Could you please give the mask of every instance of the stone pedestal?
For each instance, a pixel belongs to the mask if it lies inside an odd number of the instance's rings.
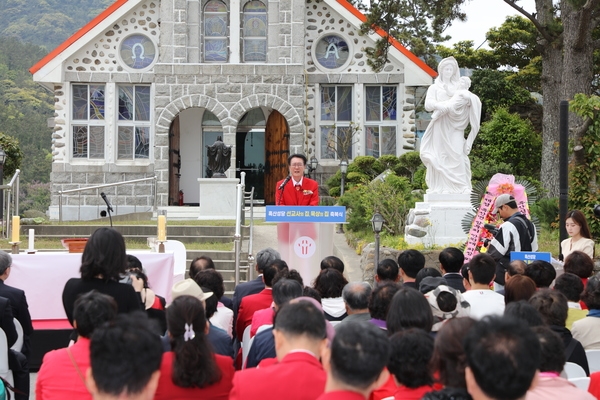
[[[198,219],[207,220],[218,220],[222,219],[229,220],[236,218],[236,186],[239,182],[239,179],[223,178],[199,178],[199,202],[200,214]]]
[[[467,241],[467,235],[463,231],[461,223],[464,217],[472,208],[469,194],[426,194],[423,202],[416,203],[415,208],[410,210],[409,213],[405,230],[405,239],[407,243],[411,245],[422,244],[426,247],[456,245]]]

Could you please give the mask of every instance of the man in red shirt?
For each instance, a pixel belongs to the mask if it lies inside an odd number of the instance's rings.
[[[288,163],[290,175],[285,179],[277,182],[275,195],[276,205],[285,206],[319,206],[318,182],[304,176],[305,167],[308,159],[302,154],[293,154],[288,159]]]

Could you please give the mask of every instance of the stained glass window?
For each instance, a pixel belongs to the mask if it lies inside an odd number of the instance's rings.
[[[223,62],[228,60],[228,11],[226,6],[223,2],[216,0],[211,0],[206,5],[204,9],[204,60],[207,62]]]
[[[328,35],[321,38],[317,43],[314,54],[317,62],[326,69],[337,69],[344,66],[348,60],[350,55],[349,51],[349,47],[346,41],[342,38],[336,35]]]
[[[150,86],[140,85],[119,85],[118,121],[117,158],[120,160],[149,159],[150,139],[150,125],[151,115]]]
[[[321,86],[320,91],[320,122],[321,140],[320,144],[321,152],[321,158],[326,159],[339,159],[344,148],[346,148],[346,156],[351,160],[353,152],[352,150],[353,138],[347,136],[352,132],[351,123],[353,112],[352,86]]]
[[[134,34],[123,40],[120,46],[120,56],[124,63],[131,68],[136,69],[142,69],[146,68],[152,64],[156,58],[156,47],[150,38],[144,35],[138,34]]]
[[[243,54],[245,62],[262,62],[266,61],[267,49],[267,28],[268,24],[267,17],[267,9],[264,3],[255,0],[249,2],[244,6],[243,21]]]
[[[72,158],[104,159],[104,135],[105,95],[105,85],[83,84],[72,85],[72,118],[73,122],[72,129]]]
[[[397,149],[396,143],[397,115],[397,86],[369,86],[365,88],[365,118],[367,122],[365,129],[365,154],[377,157],[389,154],[396,155]]]

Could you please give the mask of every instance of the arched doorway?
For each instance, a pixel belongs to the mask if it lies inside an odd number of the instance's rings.
[[[265,159],[265,139],[266,117],[263,108],[255,108],[244,114],[240,120],[237,127],[236,142],[236,178],[240,179],[242,171],[246,173],[246,190],[249,191],[251,187],[254,187],[254,199],[264,199]]]
[[[288,175],[287,159],[289,155],[289,140],[290,136],[287,122],[284,116],[280,112],[273,110],[269,116],[266,124],[265,133],[265,162],[264,197],[266,205],[275,205],[275,194],[277,181],[284,178]]]

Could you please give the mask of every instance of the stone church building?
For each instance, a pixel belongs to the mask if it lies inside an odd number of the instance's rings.
[[[219,137],[234,150],[227,176],[233,179],[245,170],[247,186],[255,186],[256,197],[273,205],[276,181],[287,175],[287,155],[301,152],[319,161],[318,171],[335,171],[339,165],[345,136],[355,133],[347,153],[349,159],[362,155],[400,154],[415,148],[415,107],[436,73],[394,40],[388,62],[381,73],[375,73],[368,67],[364,48],[372,46],[379,35],[359,36],[359,27],[365,17],[345,0],[118,0],[30,69],[34,79],[55,93],[55,113],[52,146],[52,193],[51,218],[58,219],[58,204],[63,201],[63,219],[97,219],[102,199],[94,192],[58,196],[59,191],[157,176],[155,184],[150,182],[106,188],[106,194],[121,213],[151,208],[155,200],[160,208],[178,203],[181,190],[187,205],[199,204],[198,178],[210,177],[206,148]]]

